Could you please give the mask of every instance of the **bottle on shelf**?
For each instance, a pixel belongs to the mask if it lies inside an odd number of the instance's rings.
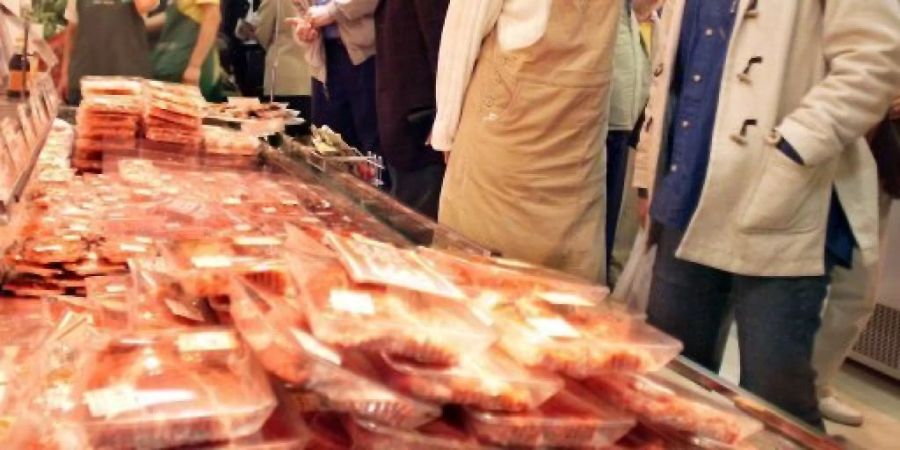
[[[9,83],[7,89],[7,94],[11,97],[17,98],[26,96],[28,88],[28,79],[31,68],[31,63],[24,53],[24,39],[18,39],[15,46],[16,50],[9,62]]]

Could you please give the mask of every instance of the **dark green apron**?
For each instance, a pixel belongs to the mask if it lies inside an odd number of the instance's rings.
[[[172,1],[166,11],[165,24],[157,46],[152,55],[153,79],[172,82],[181,82],[199,35],[200,24],[182,13],[177,6],[177,1]],[[217,51],[215,45],[201,67],[200,88],[205,98],[210,101],[222,101],[224,97],[219,80]]]
[[[69,69],[69,98],[74,104],[80,101],[80,81],[83,76],[100,75],[113,75],[147,77],[151,74],[150,53],[144,21],[131,0],[77,0],[78,30],[74,39]]]

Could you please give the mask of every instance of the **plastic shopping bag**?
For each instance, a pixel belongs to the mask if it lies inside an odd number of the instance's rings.
[[[648,239],[648,231],[646,227],[639,228],[632,251],[615,288],[612,294],[614,300],[623,304],[629,312],[644,317],[649,301],[650,288],[652,280],[653,267],[655,263],[657,248],[654,244],[650,249],[647,245]]]

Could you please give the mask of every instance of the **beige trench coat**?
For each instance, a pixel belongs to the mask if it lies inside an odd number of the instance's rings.
[[[900,2],[893,0],[739,0],[737,18],[726,61],[706,183],[698,208],[677,253],[679,258],[735,273],[754,276],[810,276],[824,274],[825,233],[831,194],[835,185],[867,265],[877,259],[878,196],[877,175],[871,152],[861,137],[881,118],[900,85]],[[635,186],[653,190],[663,145],[669,92],[685,0],[668,0],[660,24],[659,43],[654,56],[651,96],[637,156]],[[775,146],[781,136],[795,147],[806,163],[802,167],[784,156]]]

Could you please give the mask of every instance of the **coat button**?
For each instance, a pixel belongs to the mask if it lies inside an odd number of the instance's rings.
[[[710,37],[714,35],[714,29],[710,28],[707,28],[705,31],[705,35],[708,37]]]
[[[693,82],[698,83],[702,81],[702,76],[698,74],[694,74],[692,78]]]
[[[687,120],[683,120],[685,121],[682,121],[681,126],[683,128],[688,128],[691,126],[691,122]]]

